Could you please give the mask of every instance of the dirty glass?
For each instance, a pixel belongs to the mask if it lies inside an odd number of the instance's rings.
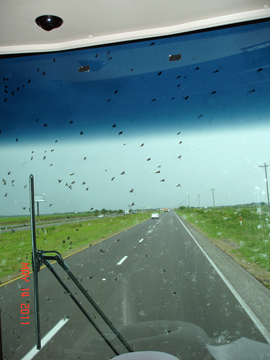
[[[1,163],[0,205],[1,239],[1,325],[4,359],[110,359],[116,355],[96,331],[48,269],[42,268],[39,273],[39,285],[42,349],[35,352],[34,288],[31,264],[31,244],[29,204],[29,175],[34,175],[37,248],[45,250],[55,250],[62,254],[70,269],[134,351],[161,351],[182,359],[224,359],[228,351],[237,351],[233,358],[269,359],[270,324],[269,305],[269,208],[266,176],[270,160],[269,150],[270,76],[269,67],[270,21],[263,21],[161,38],[53,53],[4,56],[0,57],[1,85],[0,155]],[[128,352],[71,282],[70,278],[56,263],[54,268],[120,354]],[[211,230],[205,227],[211,222]]]

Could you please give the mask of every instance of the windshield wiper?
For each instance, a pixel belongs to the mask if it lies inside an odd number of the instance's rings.
[[[42,250],[38,250],[36,246],[35,218],[34,181],[34,176],[30,175],[29,179],[30,195],[31,225],[32,255],[32,263],[34,278],[34,287],[35,309],[36,339],[36,346],[39,351],[41,348],[40,320],[39,313],[39,303],[38,280],[38,273],[42,264],[44,264],[53,274],[79,308],[98,332],[101,336],[114,352],[116,355],[120,355],[113,345],[106,337],[101,330],[66,285],[57,274],[49,260],[53,260],[57,262],[68,275],[75,284],[90,303],[113,332],[116,336],[129,352],[133,352],[133,350],[107,317],[72,273],[59,252],[53,250],[49,251]]]

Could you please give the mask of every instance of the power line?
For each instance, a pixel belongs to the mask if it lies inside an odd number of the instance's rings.
[[[242,179],[251,173],[255,170],[259,168],[256,168],[258,167],[254,168],[248,172],[244,174],[238,178],[235,179],[231,181],[220,186],[219,187],[218,189],[220,189],[220,188],[231,184],[238,181],[238,180]]]
[[[240,177],[233,180],[227,183],[225,183],[219,186],[218,189],[223,188],[221,187],[227,186],[233,183],[238,181],[238,180],[242,179],[247,176],[255,170],[258,170],[258,166],[255,167],[251,170],[241,176]],[[202,193],[205,194],[207,193],[207,189],[205,192]],[[210,190],[212,190],[211,188]],[[216,190],[215,188],[214,190]]]

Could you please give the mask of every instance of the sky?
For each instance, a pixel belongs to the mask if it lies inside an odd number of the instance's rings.
[[[34,174],[35,192],[45,194],[46,202],[40,204],[40,213],[114,209],[169,208],[182,205],[199,206],[213,206],[211,189],[215,189],[215,206],[267,201],[264,169],[258,166],[270,163],[269,145],[270,83],[268,34],[270,22],[262,23],[215,30],[166,38],[63,52],[7,58],[0,58],[1,86],[0,152],[1,172],[0,197],[0,216],[27,214],[29,206],[29,175]],[[181,53],[182,61],[169,62],[169,55]],[[90,65],[90,72],[79,72],[79,66]]]

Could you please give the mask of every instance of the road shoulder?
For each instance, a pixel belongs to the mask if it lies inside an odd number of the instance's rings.
[[[222,250],[192,225],[180,216],[176,214],[181,220],[199,244],[226,278],[261,322],[270,335],[270,313],[269,309],[270,297],[270,291],[258,280],[244,268]]]

